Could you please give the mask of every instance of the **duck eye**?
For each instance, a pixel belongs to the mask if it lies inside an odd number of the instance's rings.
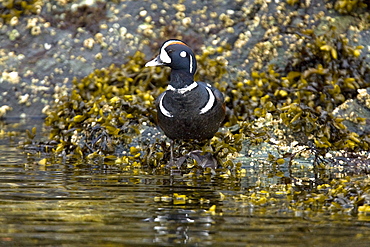
[[[186,51],[181,51],[180,54],[181,57],[185,58],[187,54]]]

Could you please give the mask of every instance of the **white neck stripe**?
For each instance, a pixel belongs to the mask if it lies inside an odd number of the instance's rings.
[[[190,66],[190,73],[193,73],[193,63],[192,65],[193,61],[192,60],[193,58],[191,54],[189,54],[189,56],[190,62],[189,60]]]
[[[169,85],[168,84],[167,90],[174,91],[181,94],[185,94],[185,93],[190,91],[194,89],[198,86],[198,83],[194,81],[192,81],[194,82],[189,85],[182,88],[174,88],[173,86]]]
[[[163,106],[163,99],[166,93],[167,92],[164,92],[161,97],[159,101],[159,108],[161,113],[166,116],[171,118],[172,117],[174,116]]]
[[[209,99],[206,105],[200,110],[200,114],[204,114],[210,110],[213,106],[215,102],[215,97],[213,93],[209,87],[206,87],[206,89],[209,95]]]

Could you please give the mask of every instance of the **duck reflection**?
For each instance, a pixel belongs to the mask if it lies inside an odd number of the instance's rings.
[[[211,245],[212,238],[210,234],[215,221],[212,219],[211,215],[207,214],[205,210],[191,210],[171,208],[158,208],[156,216],[143,220],[149,222],[158,222],[159,224],[154,227],[155,233],[154,242],[157,243],[170,245],[171,244],[181,244],[190,243],[194,244],[199,243],[205,244],[208,240]]]

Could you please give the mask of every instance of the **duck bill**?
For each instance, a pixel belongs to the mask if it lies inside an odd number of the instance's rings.
[[[161,60],[159,56],[158,54],[158,56],[154,58],[154,59],[150,61],[145,64],[145,67],[157,66],[164,65],[164,64]]]

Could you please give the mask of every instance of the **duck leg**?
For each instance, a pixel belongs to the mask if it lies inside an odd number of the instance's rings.
[[[188,155],[185,155],[175,159],[174,156],[174,151],[175,140],[170,139],[170,158],[169,162],[166,167],[168,168],[177,167],[179,169],[180,169],[182,164],[185,162],[188,157]]]
[[[175,141],[171,139],[170,142],[170,161],[169,165],[172,165],[170,166],[174,165],[174,154],[173,156],[174,143]]]

